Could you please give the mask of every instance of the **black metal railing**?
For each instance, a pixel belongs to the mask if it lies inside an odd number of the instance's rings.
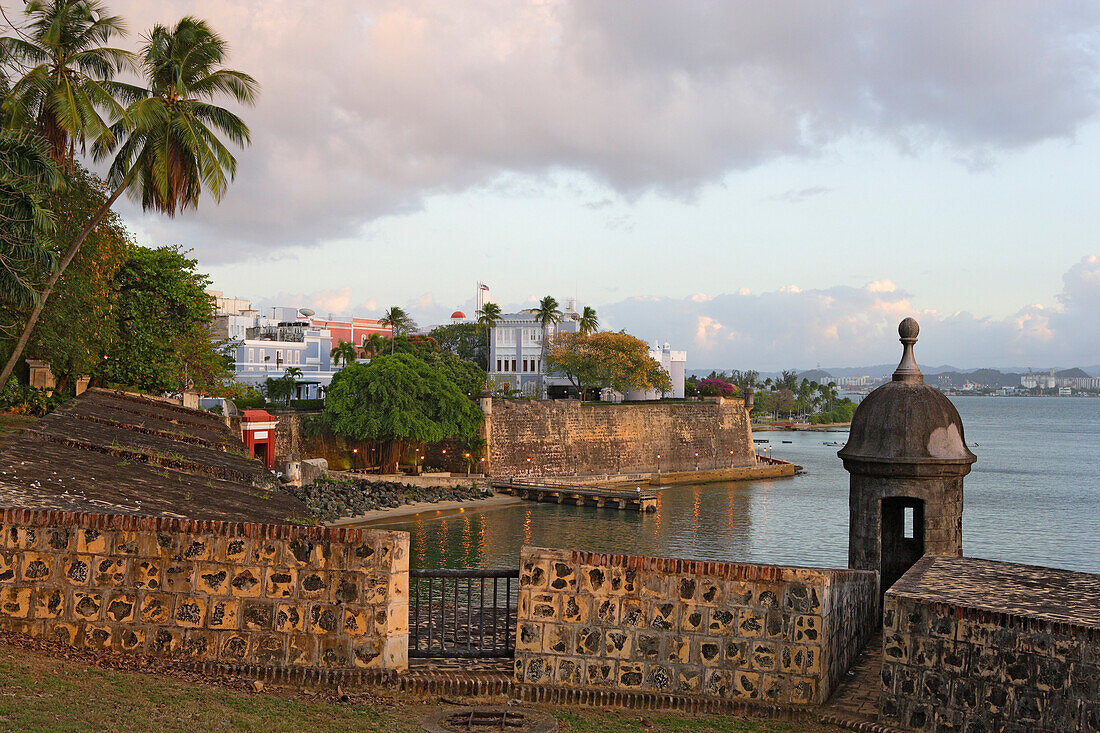
[[[409,657],[505,658],[514,656],[516,607],[519,569],[410,569]]]

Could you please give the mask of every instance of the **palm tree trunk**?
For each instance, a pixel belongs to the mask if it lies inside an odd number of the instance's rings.
[[[80,247],[90,233],[104,218],[113,204],[132,181],[135,168],[128,175],[79,232],[66,251],[58,266],[49,279],[38,303],[32,310],[21,334],[0,374],[0,385],[6,384],[23,353],[36,324],[44,310],[47,301],[61,276],[74,259]]]

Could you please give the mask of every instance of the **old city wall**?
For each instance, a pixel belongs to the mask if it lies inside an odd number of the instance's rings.
[[[488,423],[489,472],[494,476],[527,475],[558,476],[690,471],[755,465],[752,437],[746,413],[741,400],[680,403],[633,403],[582,406],[578,401],[493,400]]]
[[[740,704],[806,705],[824,702],[870,633],[876,629],[877,575],[869,571],[830,570],[663,559],[524,547],[521,557],[515,675],[528,697],[595,702],[590,695],[699,696]]]
[[[1081,733],[1100,730],[1100,624],[1062,623],[1010,611],[984,610],[900,594],[892,590],[885,595],[880,721],[897,729],[917,731],[965,730],[1015,730],[1042,733]],[[1036,582],[1033,592],[1038,604],[1057,609],[1060,605],[1049,601],[1051,593]],[[1100,582],[1093,580],[1094,599],[1100,588]]]
[[[0,512],[0,629],[54,639],[75,646],[139,654],[221,669],[262,668],[268,676],[309,679],[321,674],[356,675],[407,668],[408,534],[385,531],[286,526],[8,509]]]

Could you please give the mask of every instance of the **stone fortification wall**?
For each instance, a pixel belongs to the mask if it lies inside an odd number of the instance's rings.
[[[877,575],[867,571],[825,570],[636,557],[533,548],[522,549],[515,673],[523,688],[552,688],[554,692],[626,694],[705,697],[738,703],[804,705],[824,702],[867,636],[876,628]]]
[[[115,650],[223,668],[261,667],[284,676],[308,678],[311,671],[350,672],[407,669],[408,534],[394,532],[250,524],[24,510],[0,511],[0,629],[56,639],[74,646]]]
[[[687,471],[755,465],[751,432],[742,401],[671,403],[633,403],[583,406],[577,401],[493,400],[489,426],[489,472],[494,476],[527,475],[553,476],[646,473]]]
[[[880,704],[881,721],[896,728],[918,731],[966,730],[1077,733],[1100,730],[1100,576],[982,560],[926,556],[886,593],[884,605],[884,642]]]

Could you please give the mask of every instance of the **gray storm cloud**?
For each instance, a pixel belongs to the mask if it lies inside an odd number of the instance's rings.
[[[232,66],[249,71],[263,83],[259,107],[246,113],[254,132],[254,146],[240,155],[240,175],[223,202],[170,224],[145,219],[150,236],[191,245],[206,262],[230,262],[282,247],[357,235],[379,216],[417,209],[426,195],[484,184],[507,172],[538,176],[556,170],[578,170],[628,196],[651,190],[684,195],[724,174],[788,155],[809,156],[843,136],[869,133],[913,150],[934,141],[975,159],[1054,137],[1068,137],[1096,111],[1096,36],[1100,7],[1090,3],[912,2],[846,2],[670,3],[653,0],[429,3],[415,0],[329,1],[115,0],[111,8],[130,19],[135,32],[189,12],[211,19],[233,46]]]

